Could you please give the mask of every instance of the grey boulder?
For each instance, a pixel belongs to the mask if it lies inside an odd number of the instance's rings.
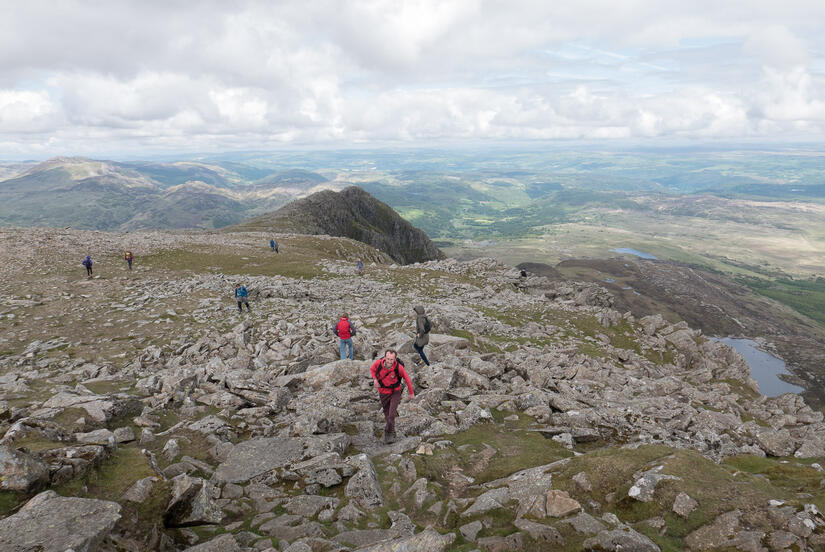
[[[19,512],[0,521],[0,550],[7,552],[64,552],[70,549],[76,552],[91,552],[108,535],[120,518],[121,506],[114,502],[73,497],[61,497],[53,491],[46,491],[37,495],[22,507]]]
[[[46,463],[36,456],[24,453],[7,446],[0,445],[0,490],[23,492],[33,492],[48,483],[49,475],[49,469]]]

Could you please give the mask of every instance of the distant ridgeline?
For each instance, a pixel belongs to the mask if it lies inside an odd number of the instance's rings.
[[[351,186],[340,192],[322,191],[288,204],[274,212],[258,216],[240,224],[228,227],[226,231],[255,231],[288,232],[346,237],[368,244],[386,253],[398,263],[406,264],[446,258],[422,230],[415,227],[396,213],[391,207],[375,198],[359,187]]]
[[[219,228],[242,221],[251,216],[274,210],[290,201],[323,189],[339,187],[320,174],[296,169],[272,171],[227,162],[215,163],[182,162],[168,163],[121,163],[80,158],[55,158],[20,171],[8,171],[12,176],[0,181],[0,226],[19,226],[66,227],[111,231],[148,229]]]

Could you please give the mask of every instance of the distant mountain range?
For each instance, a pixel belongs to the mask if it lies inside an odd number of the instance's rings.
[[[239,222],[251,216],[274,210],[292,200],[324,189],[340,189],[344,184],[334,182],[317,173],[296,169],[272,171],[229,162],[215,163],[182,162],[172,163],[123,163],[62,156],[33,166],[3,167],[0,177],[0,226],[69,226],[85,229],[109,230],[166,229],[188,228],[215,229]]]

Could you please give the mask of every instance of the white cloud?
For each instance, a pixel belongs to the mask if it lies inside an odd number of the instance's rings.
[[[32,91],[0,90],[0,132],[29,134],[46,129],[58,123],[58,108],[50,99],[48,94],[43,91]]]
[[[6,4],[0,23],[0,142],[31,153],[89,151],[103,143],[126,150],[258,147],[284,143],[343,145],[356,142],[581,138],[822,138],[825,133],[825,77],[814,68],[825,66],[825,4],[820,2],[755,0],[747,3],[582,0],[576,3],[475,0],[335,0],[268,2],[97,2],[70,0],[58,3],[39,1]]]

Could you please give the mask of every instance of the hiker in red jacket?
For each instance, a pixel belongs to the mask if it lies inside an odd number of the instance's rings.
[[[348,313],[344,313],[341,317],[339,321],[333,329],[333,333],[338,337],[340,341],[339,345],[340,359],[354,359],[353,345],[352,338],[356,333],[355,327],[349,320]]]
[[[412,400],[415,396],[410,378],[406,371],[402,362],[397,357],[396,350],[387,349],[383,358],[379,358],[371,365],[370,369],[374,387],[378,390],[381,404],[386,422],[383,440],[386,445],[395,441],[395,419],[402,394],[402,377],[409,390],[409,399]]]

